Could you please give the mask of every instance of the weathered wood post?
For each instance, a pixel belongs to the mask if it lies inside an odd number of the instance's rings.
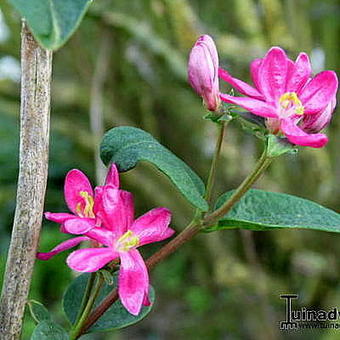
[[[25,306],[29,290],[41,226],[48,171],[49,126],[50,116],[50,89],[52,62],[52,52],[44,49],[39,46],[31,34],[25,22],[22,23],[21,53],[21,95],[19,172],[17,190],[16,208],[11,241],[8,256],[0,304],[0,340],[15,340],[20,338]]]

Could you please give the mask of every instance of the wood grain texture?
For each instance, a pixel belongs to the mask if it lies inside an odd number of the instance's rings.
[[[49,125],[50,115],[50,88],[52,61],[52,53],[42,48],[38,45],[23,21],[22,30],[21,63],[22,68],[21,89],[20,136],[19,173],[17,189],[17,200],[11,241],[8,256],[0,304],[0,340],[15,340],[20,338],[23,316],[29,290],[41,226],[48,170]]]

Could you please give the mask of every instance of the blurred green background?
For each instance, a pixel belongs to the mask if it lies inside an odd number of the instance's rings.
[[[293,60],[301,50],[310,53],[315,73],[323,69],[340,70],[340,2],[336,0],[129,0],[97,0],[91,7],[80,28],[68,43],[54,55],[52,94],[51,151],[46,211],[66,212],[62,189],[64,177],[69,169],[78,168],[87,173],[94,183],[103,178],[103,168],[96,158],[97,142],[104,130],[120,125],[133,125],[147,130],[195,169],[202,178],[206,179],[214,145],[215,125],[201,118],[205,113],[200,101],[186,82],[186,63],[190,48],[200,34],[207,33],[213,36],[218,46],[221,64],[238,78],[249,80],[248,64],[252,59],[262,56],[271,45],[281,45]],[[340,305],[339,266],[339,235],[312,231],[279,231],[255,233],[235,230],[201,235],[157,267],[152,274],[152,282],[157,292],[157,302],[151,314],[142,323],[115,333],[88,336],[83,339],[303,339],[335,340],[340,338],[340,331],[322,330],[281,333],[278,328],[279,321],[284,319],[284,303],[278,296],[283,293],[296,293],[300,297],[294,307],[329,309]],[[15,206],[18,144],[20,18],[6,1],[1,1],[0,24],[0,281],[3,272]],[[339,149],[340,117],[336,112],[328,132],[330,141],[326,148],[319,150],[304,148],[295,156],[286,156],[273,164],[266,175],[258,182],[257,187],[294,194],[314,200],[340,212],[340,162]],[[156,206],[166,206],[173,211],[173,227],[180,232],[194,212],[167,179],[151,167],[141,164],[134,170],[122,175],[123,187],[135,193],[136,209],[139,215]],[[217,181],[216,196],[236,186],[251,169],[260,151],[258,140],[240,129],[236,123],[228,127]],[[74,275],[64,263],[68,254],[64,253],[47,262],[37,262],[30,296],[46,304],[61,324],[65,323],[60,303],[63,292]],[[40,244],[40,251],[46,251],[67,237],[59,232],[56,224],[45,221]],[[22,339],[28,339],[35,324],[27,314]],[[144,248],[145,257],[155,251],[159,245]]]

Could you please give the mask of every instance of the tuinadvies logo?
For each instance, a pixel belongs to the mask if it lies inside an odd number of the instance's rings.
[[[279,297],[285,300],[286,320],[280,322],[280,330],[293,330],[319,328],[336,329],[340,329],[340,310],[338,307],[334,307],[329,310],[319,310],[309,309],[305,307],[298,309],[293,309],[293,300],[298,299],[298,295],[294,294],[284,294]]]

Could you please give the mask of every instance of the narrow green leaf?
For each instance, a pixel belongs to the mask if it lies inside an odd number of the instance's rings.
[[[115,302],[99,320],[90,328],[88,332],[105,331],[123,328],[136,323],[146,317],[151,310],[155,299],[155,294],[153,288],[150,286],[149,298],[151,302],[151,306],[144,306],[138,316],[135,316],[129,313],[123,306],[119,300]],[[82,274],[73,281],[64,294],[63,305],[65,313],[71,324],[75,323],[87,282],[89,275],[87,274]],[[114,276],[114,284],[110,286],[105,283],[95,303],[96,307],[117,285],[117,273]]]
[[[30,300],[29,302],[28,300],[28,304],[30,312],[34,320],[38,323],[42,321],[49,320],[51,320],[51,316],[50,316],[49,312],[44,305],[39,302],[34,300]]]
[[[39,323],[35,329],[31,337],[31,340],[69,340],[69,336],[65,329],[63,328],[59,325],[51,321],[46,320]]]
[[[252,189],[236,204],[228,214],[219,221],[217,225],[207,228],[205,231],[209,232],[218,230],[240,228],[258,231],[267,230],[271,230],[279,228],[294,228],[309,229],[333,232],[340,232],[340,214],[337,213],[314,202],[298,197],[286,194],[263,191],[263,190]],[[221,196],[216,205],[217,209],[231,196],[232,191]]]
[[[25,0],[8,0],[26,20],[35,38],[44,48],[54,50],[59,48],[67,41],[77,28],[86,12],[87,9],[92,0]]]
[[[147,161],[154,165],[170,178],[175,185],[191,204],[203,211],[208,211],[208,206],[203,197],[205,189],[202,180],[194,173],[192,169],[161,144],[148,133],[140,129],[132,127],[118,127],[110,130],[105,134],[101,144],[101,157],[105,165],[115,162],[121,172],[127,171],[135,167],[139,161]]]

